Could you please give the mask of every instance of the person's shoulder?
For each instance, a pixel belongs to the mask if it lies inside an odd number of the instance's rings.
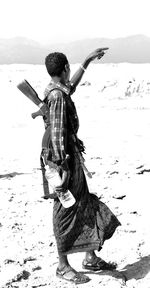
[[[63,99],[63,94],[64,94],[60,89],[56,88],[52,90],[48,97],[48,100],[56,100],[54,101],[59,100]]]

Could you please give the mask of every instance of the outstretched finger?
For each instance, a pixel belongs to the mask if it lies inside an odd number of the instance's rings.
[[[109,49],[108,47],[102,47],[104,48],[100,48],[96,49],[97,54],[98,53],[102,53],[100,52],[105,51]]]

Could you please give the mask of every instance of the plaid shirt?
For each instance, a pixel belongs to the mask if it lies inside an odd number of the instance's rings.
[[[65,159],[66,155],[67,128],[66,109],[66,102],[64,94],[62,91],[56,89],[51,91],[51,90],[53,86],[53,82],[51,82],[47,87],[45,90],[45,97],[47,97],[49,107],[50,119],[50,127],[51,127],[50,131],[51,135],[50,140],[51,138],[50,145],[51,161],[56,162],[61,162]],[[65,92],[66,94],[70,94],[70,89],[63,85],[59,83],[57,83],[56,85],[55,83],[55,88],[59,88]]]

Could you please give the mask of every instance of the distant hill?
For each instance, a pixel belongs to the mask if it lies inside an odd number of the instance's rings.
[[[26,64],[44,64],[45,56],[49,53],[53,51],[60,51],[66,54],[68,58],[71,63],[78,63],[82,62],[85,57],[93,50],[99,47],[110,47],[109,51],[101,61],[101,63],[118,63],[122,62],[137,63],[150,63],[150,38],[143,35],[134,35],[129,37],[112,39],[104,38],[85,39],[68,43],[53,44],[49,44],[43,45],[35,41],[25,38],[20,37],[8,39],[0,39],[0,64],[11,64],[15,63]]]

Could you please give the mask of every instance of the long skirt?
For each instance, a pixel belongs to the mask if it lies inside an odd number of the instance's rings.
[[[83,169],[77,156],[74,156],[69,164],[71,172],[70,182],[69,185],[69,189],[76,199],[76,203],[72,207],[64,208],[60,202],[57,197],[54,201],[53,214],[53,225],[54,233],[56,240],[58,252],[63,255],[77,252],[81,252],[93,250],[100,250],[105,240],[110,238],[113,234],[118,226],[121,225],[117,218],[107,206],[102,202],[101,202],[97,196],[89,192],[85,175]]]

